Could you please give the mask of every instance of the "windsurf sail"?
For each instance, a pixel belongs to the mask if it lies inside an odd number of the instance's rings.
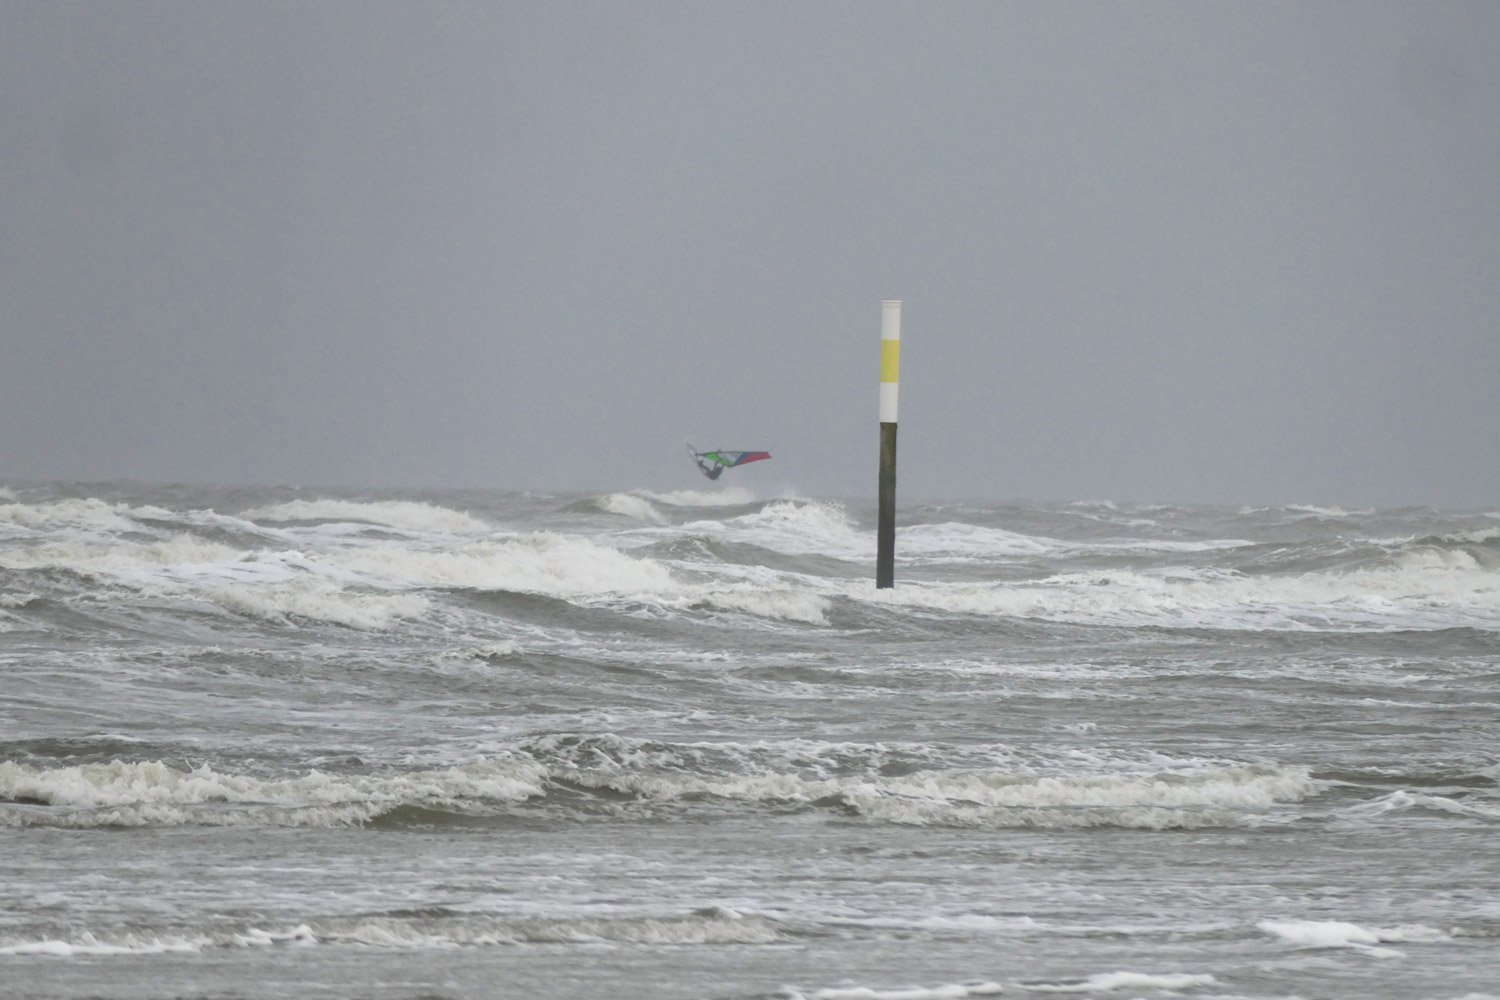
[[[694,461],[706,477],[712,480],[717,479],[726,468],[731,468],[757,461],[769,459],[772,457],[769,451],[729,450],[720,449],[711,451],[699,452],[689,443],[688,450]]]

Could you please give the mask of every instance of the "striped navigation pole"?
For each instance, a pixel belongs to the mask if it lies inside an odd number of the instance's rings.
[[[894,564],[897,417],[899,372],[901,300],[896,299],[882,300],[881,361],[879,396],[880,445],[879,462],[876,579],[877,589],[894,587]]]

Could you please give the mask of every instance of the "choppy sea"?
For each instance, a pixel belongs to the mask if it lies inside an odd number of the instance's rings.
[[[899,516],[896,589],[875,590],[872,502],[754,494],[743,489],[585,494],[450,492],[381,493],[115,484],[12,484],[0,491],[0,995],[9,998],[578,998],[582,1000],[951,1000],[970,996],[1156,998],[1500,998],[1500,512],[905,501]]]

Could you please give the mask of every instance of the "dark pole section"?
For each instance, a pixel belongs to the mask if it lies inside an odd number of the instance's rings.
[[[880,454],[879,465],[876,584],[877,589],[894,588],[894,566],[897,423],[883,421],[880,425]]]

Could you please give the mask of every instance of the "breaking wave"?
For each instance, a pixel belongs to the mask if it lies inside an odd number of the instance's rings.
[[[1059,574],[1041,579],[999,583],[932,583],[914,580],[894,590],[850,594],[885,604],[957,613],[1047,619],[1087,624],[1265,630],[1370,629],[1473,627],[1500,628],[1500,579],[1461,555],[1439,558],[1408,552],[1394,566],[1339,572],[1318,572],[1284,576],[1251,576],[1227,570],[1176,574],[1152,574],[1123,569]]]
[[[1450,935],[1440,930],[1420,925],[1407,925],[1391,928],[1368,928],[1348,922],[1329,920],[1290,919],[1261,921],[1256,925],[1260,930],[1300,948],[1351,948],[1381,957],[1393,957],[1401,955],[1399,951],[1380,946],[1392,943],[1430,943],[1449,940]]]
[[[850,559],[874,559],[874,533],[861,530],[842,505],[833,502],[779,500],[766,505],[759,510],[723,521],[709,520],[694,521],[682,526],[683,531],[696,532],[737,542],[748,542],[786,554],[818,554]]]
[[[834,987],[805,991],[789,988],[781,994],[789,1000],[963,1000],[970,997],[989,997],[1005,992],[1000,984],[992,982],[978,982],[961,984],[946,984],[933,987],[914,987],[880,988],[860,986],[848,987]]]
[[[658,593],[677,589],[669,570],[652,560],[634,557],[588,539],[549,532],[533,533],[428,550],[388,546],[361,547],[329,553],[324,559],[340,568],[393,587],[450,588],[529,593],[562,598]]]
[[[664,492],[655,492],[646,490],[635,491],[638,495],[655,502],[677,507],[713,507],[745,505],[756,502],[756,496],[747,489],[740,487],[728,487],[721,490],[683,490]]]
[[[366,823],[404,808],[472,815],[542,799],[572,809],[567,796],[585,792],[688,811],[707,801],[751,809],[805,809],[904,825],[1064,828],[1111,826],[1158,830],[1256,824],[1269,810],[1313,796],[1318,787],[1305,768],[1195,764],[1165,771],[1038,771],[1028,766],[888,771],[903,752],[841,745],[748,746],[712,744],[665,744],[624,738],[557,735],[531,740],[483,762],[445,769],[348,774],[316,771],[290,778],[224,773],[206,765],[188,771],[159,761],[92,764],[51,768],[0,760],[0,825],[114,826],[191,825],[343,826]]]
[[[607,513],[615,514],[628,518],[659,524],[665,522],[665,518],[647,498],[630,493],[617,493],[595,498],[594,503],[599,509]]]
[[[254,925],[227,925],[208,932],[179,930],[118,932],[75,932],[66,936],[22,938],[0,932],[0,955],[39,955],[59,957],[149,955],[176,952],[196,953],[216,949],[330,946],[350,945],[401,950],[562,943],[607,943],[665,945],[769,944],[788,939],[792,933],[771,918],[720,907],[707,907],[687,913],[557,917],[468,914],[436,908],[424,912],[318,918],[299,924],[267,928]]]
[[[1153,527],[1145,537],[1063,538],[1048,534],[1044,512],[1021,511],[1016,528],[947,520],[907,525],[899,533],[897,590],[874,591],[862,570],[874,554],[874,532],[839,503],[781,498],[747,511],[709,510],[755,503],[744,490],[658,492],[639,490],[592,497],[577,510],[617,514],[625,524],[601,527],[597,516],[572,529],[504,532],[471,514],[430,502],[303,499],[252,507],[235,517],[208,510],[175,511],[90,498],[0,504],[0,571],[63,570],[169,608],[175,603],[270,622],[309,622],[372,630],[466,614],[444,590],[525,594],[658,616],[703,611],[824,627],[835,624],[886,622],[899,613],[1024,619],[1104,626],[1305,631],[1500,628],[1500,529],[1474,521],[1412,520],[1427,531],[1380,538],[1273,544],[1233,536],[1282,529],[1255,518],[1200,521],[1197,538]],[[5,583],[13,591],[77,603],[78,587],[25,578]]]
[[[1083,993],[1104,992],[1122,989],[1139,990],[1178,991],[1217,984],[1217,979],[1213,975],[1184,973],[1152,974],[1129,972],[1113,972],[1093,975],[1083,980],[1066,983],[1028,983],[1025,988],[1030,992],[1053,993]]]
[[[408,531],[459,534],[477,534],[493,530],[488,524],[470,514],[422,502],[410,501],[358,501],[331,499],[297,500],[246,510],[240,515],[246,519],[285,522],[308,521],[336,521],[361,522],[392,527]]]
[[[124,532],[138,528],[129,505],[108,502],[93,498],[79,499],[60,499],[37,504],[22,504],[16,503],[0,505],[0,525],[32,531],[53,531],[63,529],[82,529],[91,531]]]
[[[0,802],[12,805],[0,811],[0,826],[63,826],[67,827],[211,825],[342,826],[364,823],[404,806],[456,810],[520,802],[545,793],[540,783],[546,775],[537,765],[523,760],[506,760],[438,770],[374,774],[336,774],[314,771],[295,777],[267,777],[222,773],[205,764],[189,771],[157,761],[133,762],[118,761],[48,769],[0,760]]]

